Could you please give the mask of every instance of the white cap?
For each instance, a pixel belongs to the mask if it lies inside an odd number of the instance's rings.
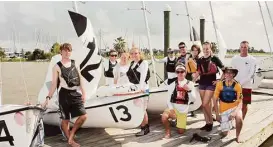
[[[175,68],[176,72],[178,69],[181,69],[185,71],[186,69],[184,65],[180,65],[176,66],[176,70]]]

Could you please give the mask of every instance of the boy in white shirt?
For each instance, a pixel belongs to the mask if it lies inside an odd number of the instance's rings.
[[[239,71],[237,77],[236,75],[235,80],[239,82],[241,85],[243,89],[242,88],[243,100],[243,105],[242,109],[243,115],[243,120],[245,117],[248,109],[246,105],[251,104],[251,100],[252,86],[255,74],[257,64],[257,60],[252,56],[248,54],[249,44],[247,41],[242,41],[240,44],[240,55],[237,55],[232,58],[231,66]]]

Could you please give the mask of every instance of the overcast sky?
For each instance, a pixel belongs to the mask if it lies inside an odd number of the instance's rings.
[[[35,49],[36,45],[40,48],[50,48],[53,43],[57,41],[62,42],[71,42],[74,47],[79,47],[80,43],[75,32],[69,16],[67,10],[72,10],[72,2],[0,2],[0,47],[10,48],[14,46],[14,34],[16,34],[15,44],[17,48]],[[103,2],[89,1],[84,4],[78,3],[79,12],[88,17],[93,25],[98,38],[99,30],[102,29],[103,42],[101,47],[108,46],[111,48],[115,38],[125,35],[131,47],[134,33],[134,40],[137,46],[140,38],[140,47],[147,47],[147,41],[145,23],[142,11],[127,11],[127,8],[136,9],[140,9],[142,5],[141,1],[123,2]],[[215,20],[226,43],[228,48],[238,48],[239,44],[242,40],[248,40],[252,46],[258,49],[262,48],[269,51],[269,47],[266,36],[258,3],[259,2],[212,2],[213,9],[215,16]],[[186,14],[185,2],[149,1],[146,4],[151,14],[147,13],[151,34],[151,42],[152,48],[163,48],[163,12],[166,4],[170,5],[171,9],[171,28],[170,47],[177,48],[177,44],[181,41],[189,42],[189,29],[187,16],[177,16],[176,13]],[[215,37],[210,9],[209,2],[188,2],[189,13],[194,19],[192,23],[199,33],[199,16],[204,15],[206,19],[206,40],[215,41]],[[264,15],[269,36],[273,35],[273,30],[266,7],[264,2],[261,2]],[[273,9],[273,2],[268,2],[268,5],[271,10]],[[37,44],[37,37],[40,33],[40,40]],[[270,40],[273,47],[273,36]]]

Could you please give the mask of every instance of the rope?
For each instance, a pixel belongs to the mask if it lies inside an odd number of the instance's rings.
[[[214,28],[216,37],[217,44],[219,47],[219,41],[217,33],[217,27],[215,21],[214,15],[212,7],[211,0],[209,3],[211,11],[211,12],[213,23]]]
[[[270,22],[271,20],[272,28],[273,26],[273,22],[271,14],[268,6],[267,1],[265,1],[265,2],[269,16]],[[271,55],[272,55],[272,51],[270,50]],[[270,47],[270,49],[271,49],[271,48]]]
[[[193,45],[194,43],[194,38],[192,26],[191,20],[188,9],[187,2],[188,1],[185,1],[185,5],[187,14],[188,20],[190,31],[191,38],[192,40]]]
[[[268,35],[267,28],[266,27],[264,18],[261,6],[260,2],[258,0],[258,3],[260,10],[263,22],[265,30],[265,31],[267,38],[268,43],[270,50],[271,56],[272,54],[272,50],[271,46]]]
[[[1,60],[0,63],[1,61],[0,66],[0,105],[2,105],[2,96],[3,98],[2,90],[2,86],[3,88],[2,83],[3,85],[2,78],[2,58],[1,56]]]
[[[26,91],[27,103],[31,102],[30,101],[30,100],[27,87],[26,83],[25,78],[23,67],[21,60],[21,59],[20,57],[20,62],[22,74],[23,81],[24,83],[25,93]]]

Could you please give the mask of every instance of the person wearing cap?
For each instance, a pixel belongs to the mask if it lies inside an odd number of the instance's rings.
[[[116,66],[118,62],[117,60],[117,56],[118,54],[116,50],[112,49],[109,52],[109,59],[104,59],[103,62],[104,69],[105,83],[107,85],[113,85],[114,83],[114,75],[113,71],[115,66]]]
[[[175,66],[177,62],[177,58],[175,56],[174,50],[170,48],[169,48],[167,52],[168,52],[168,56],[162,59],[156,59],[154,55],[154,60],[159,63],[166,63],[166,69],[168,77],[167,84],[169,85],[176,80],[175,67]]]
[[[75,147],[80,145],[74,141],[74,137],[76,132],[83,124],[87,118],[86,111],[84,106],[85,96],[85,91],[82,84],[82,77],[79,71],[81,70],[76,66],[75,61],[70,59],[72,48],[71,44],[67,43],[63,43],[60,48],[62,58],[53,68],[53,73],[51,86],[47,97],[45,103],[44,101],[43,107],[46,107],[49,101],[52,97],[55,91],[58,87],[58,83],[60,88],[58,98],[59,105],[59,109],[61,113],[61,117],[62,121],[61,124],[61,128],[65,135],[68,141],[68,144]],[[69,126],[70,118],[78,117],[73,126],[72,130],[70,132]],[[82,95],[78,91],[78,89],[81,90]]]
[[[169,119],[176,119],[177,121],[176,127],[178,128],[178,132],[179,134],[183,134],[185,132],[186,128],[187,115],[189,107],[190,102],[194,101],[195,99],[195,92],[192,91],[194,87],[194,83],[190,81],[185,78],[186,74],[186,68],[184,64],[178,63],[176,66],[175,71],[177,75],[177,80],[170,85],[169,84],[168,91],[168,95],[167,104],[168,108],[163,112],[162,117],[162,122],[165,128],[165,138],[170,138],[171,133]]]
[[[221,131],[222,131],[221,135],[224,137],[227,136],[232,127],[232,120],[235,119],[236,121],[236,141],[239,142],[239,137],[242,127],[243,123],[242,110],[242,90],[241,85],[233,78],[238,74],[238,70],[234,68],[230,67],[226,67],[223,71],[225,79],[217,82],[214,94],[214,98],[213,99],[215,107],[216,119],[216,120],[220,122]],[[218,108],[218,102],[219,104],[219,111]]]

